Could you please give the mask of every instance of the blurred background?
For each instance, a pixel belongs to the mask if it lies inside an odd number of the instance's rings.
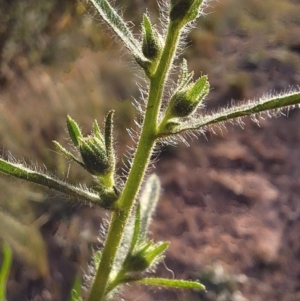
[[[163,147],[154,171],[161,177],[163,192],[152,228],[153,239],[169,240],[171,244],[164,264],[157,269],[161,276],[200,280],[207,285],[208,293],[158,290],[139,287],[124,293],[125,300],[245,301],[249,300],[300,301],[300,205],[299,201],[300,183],[300,127],[298,110],[292,110],[277,118],[260,120],[259,126],[249,119],[243,119],[243,126],[228,125],[189,142],[191,147],[180,144],[176,147]],[[94,118],[102,124],[105,114],[112,108],[116,110],[116,145],[119,156],[119,170],[121,175],[127,147],[134,144],[127,133],[127,128],[135,128],[133,119],[136,114],[132,101],[141,97],[137,83],[142,83],[138,69],[122,45],[103,24],[93,8],[85,2],[73,0],[25,1],[0,0],[0,144],[2,155],[48,171],[74,184],[87,183],[92,186],[92,181],[86,173],[64,159],[55,149],[52,140],[56,140],[68,148],[65,120],[67,113],[80,124],[84,133],[89,134]],[[300,0],[250,0],[246,1],[223,0],[212,2],[206,9],[207,15],[199,20],[198,25],[188,36],[186,48],[182,55],[188,62],[189,69],[195,71],[195,78],[207,73],[212,87],[205,110],[209,111],[270,93],[278,93],[300,84]],[[8,288],[8,300],[65,300],[76,270],[89,273],[88,263],[90,251],[102,245],[99,239],[99,224],[105,217],[105,213],[87,207],[70,206],[63,196],[17,180],[0,176],[1,208],[25,223],[37,222],[45,239],[51,270],[51,278],[46,284],[28,268],[21,265],[22,260],[17,255]],[[150,11],[152,20],[159,22],[158,8],[155,1],[146,0],[120,1],[116,3],[138,35],[143,12]]]

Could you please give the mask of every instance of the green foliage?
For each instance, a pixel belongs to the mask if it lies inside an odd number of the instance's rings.
[[[10,269],[12,261],[12,253],[10,248],[8,244],[4,242],[3,247],[3,260],[2,265],[0,269],[0,301],[6,301],[6,285],[9,274]]]
[[[70,297],[68,301],[82,301],[82,283],[81,278],[77,275],[75,278],[71,292]]]
[[[79,139],[82,138],[82,134],[80,129],[77,123],[69,116],[67,118],[67,126],[70,138],[76,148],[79,144]]]
[[[164,139],[166,142],[179,137],[183,133],[191,131],[200,132],[208,130],[210,126],[216,125],[232,120],[239,121],[242,116],[261,114],[266,111],[271,115],[283,109],[290,109],[300,104],[300,89],[288,91],[279,95],[270,95],[210,114],[204,114],[201,110],[204,101],[209,92],[210,86],[206,74],[195,80],[193,80],[194,73],[189,71],[185,59],[179,67],[174,59],[178,54],[178,46],[183,40],[191,26],[202,13],[206,1],[198,0],[171,0],[167,11],[162,12],[160,31],[152,24],[148,15],[144,15],[141,26],[141,39],[137,38],[113,6],[106,0],[91,0],[102,18],[124,44],[143,71],[148,85],[147,98],[132,163],[125,183],[120,182],[116,165],[117,160],[114,147],[113,124],[114,110],[107,113],[103,132],[95,120],[91,135],[84,136],[78,125],[71,117],[67,116],[67,127],[71,141],[77,154],[73,154],[55,141],[56,147],[62,154],[82,167],[92,176],[96,183],[91,189],[83,189],[85,184],[76,187],[54,178],[42,172],[38,172],[18,163],[0,159],[0,172],[26,180],[67,194],[70,198],[83,203],[87,202],[110,211],[111,217],[103,249],[94,254],[95,273],[90,285],[87,301],[98,301],[107,300],[113,293],[117,293],[125,284],[137,282],[147,285],[184,289],[206,290],[204,286],[196,281],[190,281],[149,277],[148,276],[162,260],[169,245],[168,241],[156,242],[149,237],[149,226],[159,198],[160,184],[158,177],[153,175],[145,179],[151,156],[158,142]],[[8,236],[5,231],[0,231],[1,237],[8,241],[17,254],[26,254],[29,264],[34,264],[29,249],[40,249],[43,256],[39,257],[40,271],[43,275],[47,274],[47,268],[45,264],[43,246],[37,233],[28,226],[24,226],[9,216],[4,216],[0,223],[11,228]],[[168,82],[170,71],[179,68],[179,77],[176,85],[171,91]],[[81,300],[80,279],[76,279],[70,300]],[[36,233],[31,238],[29,233]],[[28,238],[24,244],[24,237]]]

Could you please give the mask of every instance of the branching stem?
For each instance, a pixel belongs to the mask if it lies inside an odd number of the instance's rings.
[[[157,138],[157,126],[162,97],[166,79],[171,65],[173,61],[180,33],[180,26],[171,22],[168,28],[165,46],[156,72],[150,80],[150,87],[148,101],[144,121],[140,138],[131,169],[125,186],[123,192],[116,206],[120,209],[113,214],[103,252],[99,266],[90,294],[88,301],[100,301],[104,299],[107,286],[115,258],[123,233],[128,218],[134,204],[134,202],[141,186],[143,177],[148,166],[151,154]]]
[[[275,115],[279,113],[285,109],[294,108],[295,106],[299,106],[300,100],[300,92],[299,87],[298,89],[277,95],[269,96],[264,97],[258,100],[240,104],[226,109],[224,109],[219,112],[208,115],[201,116],[182,123],[171,131],[167,133],[160,132],[162,137],[165,134],[169,135],[172,134],[178,134],[185,131],[192,130],[203,129],[211,125],[218,124],[223,122],[227,122],[233,120],[237,120],[243,117],[258,114],[258,117],[265,112],[270,116]]]

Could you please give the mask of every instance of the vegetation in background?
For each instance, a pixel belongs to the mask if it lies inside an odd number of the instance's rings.
[[[118,244],[115,243],[114,253],[121,257],[120,261],[110,256],[109,261],[100,259],[99,265],[107,265],[112,262],[116,263],[115,269],[105,275],[107,285],[103,285],[103,295],[108,295],[117,285],[138,280],[151,285],[159,284],[172,286],[172,281],[164,282],[166,280],[142,280],[143,272],[160,259],[162,254],[167,247],[167,243],[155,244],[151,242],[143,241],[148,223],[141,223],[142,211],[138,204],[132,212],[134,200],[140,185],[133,189],[129,187],[126,191],[132,191],[125,196],[126,188],[131,186],[129,179],[124,185],[115,174],[115,157],[112,151],[112,111],[106,118],[104,131],[94,122],[92,136],[86,136],[82,134],[76,122],[72,119],[68,118],[68,128],[71,139],[79,154],[77,158],[57,142],[58,149],[68,158],[76,162],[92,175],[97,184],[92,187],[90,191],[81,190],[67,185],[59,180],[45,176],[38,172],[25,169],[19,163],[2,161],[2,172],[11,174],[65,192],[94,203],[112,211],[114,215],[111,227],[116,227],[117,219],[120,215],[124,217],[121,228],[123,232],[128,215],[132,213],[128,228],[133,230],[132,237],[127,238],[123,244],[127,247],[127,256],[123,257],[125,252],[118,254]],[[184,60],[179,67],[181,72],[176,86],[169,92],[170,99],[169,104],[160,97],[156,97],[156,114],[151,116],[149,112],[149,107],[145,110],[143,103],[138,104],[141,113],[146,115],[143,128],[147,127],[147,114],[155,120],[156,124],[148,118],[149,126],[140,139],[140,154],[148,153],[143,162],[136,158],[136,164],[146,169],[152,148],[157,141],[176,138],[178,133],[194,130],[205,131],[209,125],[271,109],[271,110],[294,105],[299,102],[299,93],[291,91],[282,95],[262,98],[252,104],[246,103],[238,107],[223,110],[215,114],[202,116],[201,103],[210,88],[206,76],[202,76],[197,80],[193,81],[193,74],[188,71],[187,65]],[[160,32],[151,24],[149,17],[145,15],[143,19],[142,47],[139,46],[138,41],[131,37],[128,28],[119,25],[123,23],[112,13],[113,18],[108,18],[110,25],[117,20],[122,23],[113,24],[116,32],[120,35],[138,63],[144,70],[149,82],[157,89],[158,83],[155,79],[166,57],[162,58],[164,48],[171,52],[170,65],[173,59],[172,52],[172,45],[177,46],[177,41],[170,41],[165,44]],[[180,2],[173,1],[173,14],[169,15],[173,23],[177,24],[179,29],[185,27],[184,21],[178,20],[178,16],[174,12],[174,7],[178,6]],[[153,195],[145,188],[146,194],[142,194],[141,203],[149,203],[149,197],[156,199],[158,192]],[[152,190],[157,190],[157,179],[151,177],[148,182]],[[132,202],[126,209],[122,208],[122,197]],[[115,232],[111,242],[120,240],[122,235]],[[143,175],[143,170],[137,174],[133,172],[132,181]],[[184,282],[174,282],[174,286],[184,286]],[[159,84],[165,83],[166,71]],[[109,6],[103,6],[102,10],[106,13]],[[143,263],[143,268],[136,269],[135,265],[139,266]],[[150,89],[147,105],[151,100]],[[90,300],[96,300],[95,293]],[[126,35],[122,34],[122,30],[126,30]],[[187,24],[192,20],[188,17]],[[106,247],[110,248],[109,242]],[[167,99],[168,94],[164,94]],[[142,232],[140,228],[144,228]]]

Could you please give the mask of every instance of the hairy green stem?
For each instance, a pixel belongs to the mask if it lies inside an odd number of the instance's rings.
[[[6,161],[0,158],[0,172],[8,175],[17,177],[17,178],[21,179],[52,189],[56,190],[73,197],[83,200],[91,202],[91,203],[101,205],[101,200],[98,195],[87,190],[84,190],[78,187],[73,186],[60,180],[53,178],[48,175],[30,169],[20,164]]]
[[[148,101],[144,121],[140,138],[131,169],[125,186],[122,194],[117,204],[119,210],[113,213],[112,219],[110,225],[98,270],[89,296],[88,301],[99,301],[104,299],[109,278],[126,223],[141,185],[146,170],[148,166],[153,147],[157,138],[157,126],[163,91],[168,73],[171,65],[173,61],[178,42],[180,31],[180,27],[176,24],[170,23],[163,52],[156,72],[150,80],[150,85]]]
[[[165,133],[161,132],[161,136],[165,135],[176,134],[189,130],[192,130],[204,128],[208,126],[232,120],[237,120],[243,117],[258,114],[258,120],[260,115],[267,111],[270,116],[280,113],[284,109],[294,108],[295,106],[299,106],[300,100],[300,92],[299,87],[297,90],[291,91],[277,95],[263,97],[255,101],[243,103],[239,105],[224,109],[219,112],[209,115],[199,116],[199,117],[180,124],[173,129],[169,132]]]

